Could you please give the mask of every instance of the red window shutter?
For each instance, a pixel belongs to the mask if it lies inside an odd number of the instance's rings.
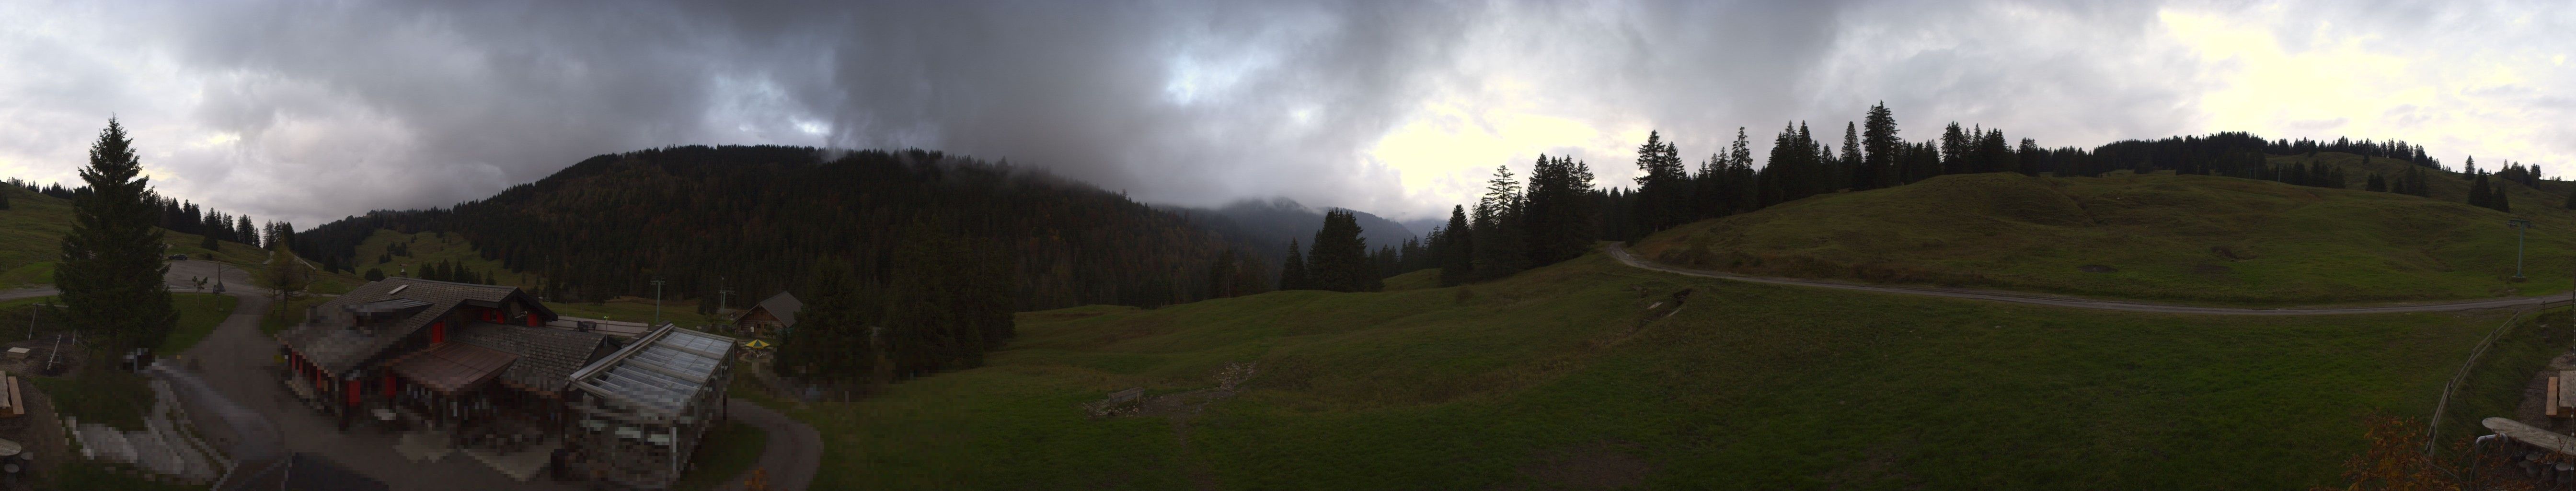
[[[433,323],[431,331],[431,341],[433,344],[444,343],[444,321]]]
[[[526,322],[529,327],[541,327],[541,320],[539,316],[532,312],[531,312],[526,315]]]
[[[363,385],[359,380],[353,379],[348,381],[347,386],[347,396],[348,404],[352,406],[359,405],[361,398]]]
[[[393,374],[387,373],[384,378],[383,393],[389,396],[397,392],[396,380]]]

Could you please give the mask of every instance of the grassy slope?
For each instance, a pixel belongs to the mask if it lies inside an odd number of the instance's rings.
[[[0,193],[10,193],[11,208],[0,212],[0,289],[50,283],[54,259],[59,256],[60,238],[70,228],[72,213],[69,201],[26,191],[20,188],[0,186]],[[240,266],[251,266],[265,261],[266,253],[252,246],[231,242],[219,242],[221,251],[212,251],[198,247],[202,239],[199,235],[165,231],[164,242],[170,245],[169,253],[201,257],[204,253],[215,252],[216,259]]]
[[[380,229],[356,247],[355,270],[361,274],[371,268],[380,268],[385,276],[400,276],[405,269],[416,277],[424,265],[452,260],[477,272],[491,272],[497,284],[534,288],[534,276],[510,272],[502,268],[499,261],[483,259],[471,243],[459,235],[428,233],[405,234],[390,230]],[[394,256],[384,263],[377,262],[389,245],[396,242],[408,242],[409,256]]]
[[[1658,487],[1933,489],[2037,487],[2280,489],[2334,483],[2339,462],[2362,444],[2359,422],[2369,413],[2423,417],[2453,366],[2504,313],[2260,318],[2122,314],[1748,284],[1674,276],[1621,267],[1596,254],[1489,284],[1380,293],[1279,292],[1145,310],[1095,306],[1021,314],[1021,338],[979,368],[907,382],[874,399],[791,407],[828,439],[820,488],[1457,489],[1562,484],[1565,474]],[[1184,426],[1162,416],[1088,421],[1074,406],[1133,385],[1161,393],[1209,387],[1220,363],[1255,360],[1261,372],[1242,396],[1214,403]],[[1685,286],[1698,291],[1688,309],[1631,333],[1644,306],[1658,297]],[[2493,358],[2507,378],[2528,375],[2555,347]],[[2519,386],[2496,383],[2471,399],[2518,400]]]
[[[2565,273],[2576,265],[2576,236],[2559,231],[2576,229],[2576,215],[2544,191],[2511,184],[2515,215],[2460,204],[2467,185],[2451,177],[2433,177],[2434,199],[2206,176],[2116,175],[2099,178],[2036,178],[2008,174],[1950,175],[1899,188],[1819,196],[1752,213],[1691,224],[1650,237],[1636,246],[1642,257],[1756,274],[1986,286],[2088,295],[2216,303],[2289,304],[2460,299],[2567,291],[2572,283]],[[2515,267],[2516,234],[2503,223],[2518,216],[2539,223],[2529,236],[2526,283],[2507,282]],[[2327,153],[2322,160],[2362,169],[2357,156]],[[2404,163],[2381,159],[2372,165],[2392,171]],[[2080,271],[2089,264],[2116,268],[2108,273]]]

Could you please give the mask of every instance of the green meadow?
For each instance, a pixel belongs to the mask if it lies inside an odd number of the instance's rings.
[[[904,382],[856,403],[769,402],[818,427],[828,443],[818,489],[1506,489],[1594,488],[1853,489],[1969,488],[2278,489],[2340,484],[2340,463],[2363,446],[2361,421],[2376,414],[2423,419],[2470,347],[2509,316],[2503,311],[2352,316],[2246,317],[2129,314],[1739,283],[1634,270],[1595,254],[1487,284],[1373,293],[1277,292],[1146,310],[1097,306],[1020,314],[1020,337],[981,367]],[[2452,420],[2504,410],[2519,400],[2521,381],[2569,341],[2525,327],[2489,356]],[[1227,362],[1256,362],[1257,373],[1238,394],[1189,410],[1093,420],[1077,406],[1137,386],[1157,395],[1204,394]],[[1683,288],[1694,292],[1679,311],[1655,306]]]

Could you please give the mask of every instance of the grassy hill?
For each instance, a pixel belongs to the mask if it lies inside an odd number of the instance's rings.
[[[537,285],[535,276],[506,271],[498,261],[484,259],[471,242],[458,235],[426,232],[406,234],[391,230],[379,229],[357,246],[353,269],[361,273],[371,269],[380,269],[385,276],[400,276],[406,271],[416,276],[424,265],[452,261],[479,273],[490,272],[498,284],[534,289]],[[409,256],[393,256],[385,254],[394,243],[404,243]]]
[[[1606,489],[1620,487],[1774,489],[2202,488],[2277,489],[2339,484],[2339,463],[2360,448],[2365,415],[2425,416],[2444,380],[2478,338],[2504,320],[2503,312],[2279,318],[2124,314],[1727,282],[1636,270],[1593,255],[1486,284],[1377,293],[1277,292],[1146,310],[1099,306],[1021,313],[1019,339],[977,368],[897,384],[881,395],[851,403],[778,404],[820,429],[828,444],[816,489]],[[2519,401],[2521,381],[2567,342],[2540,329],[2522,329],[2497,350],[2460,411],[2493,415]],[[1131,386],[1159,395],[1210,395],[1215,373],[1227,362],[1257,362],[1256,374],[1237,395],[1139,417],[1089,419],[1077,406]],[[1685,287],[1696,292],[1679,312],[1649,307]]]
[[[1897,188],[1819,196],[1750,213],[1686,225],[1647,238],[1634,246],[1641,256],[1676,264],[1762,275],[1979,286],[2098,296],[2232,304],[2295,304],[2462,299],[2568,291],[2576,264],[2576,213],[2563,208],[2565,187],[2547,191],[2507,184],[2516,213],[2508,214],[2462,204],[2468,184],[2454,175],[2434,174],[2431,199],[2386,193],[2317,188],[2226,177],[2118,174],[2097,178],[2027,177],[2011,173],[1944,176]],[[2539,224],[2528,236],[2526,282],[2513,282],[2517,234],[2504,222],[2521,217]],[[2320,160],[2353,168],[2351,179],[2363,179],[2371,167],[2390,173],[2406,163],[2383,159],[2364,167],[2353,154],[2325,154]],[[2275,157],[2275,161],[2304,161],[2302,157]]]
[[[8,193],[11,207],[0,211],[0,289],[50,283],[54,260],[59,256],[61,236],[70,229],[72,213],[69,201],[32,192],[12,186],[0,186],[0,193]],[[203,236],[165,231],[164,242],[170,245],[169,254],[187,254],[195,258],[213,252],[216,259],[239,266],[256,265],[266,260],[265,252],[252,246],[231,242],[219,242],[220,252],[199,248]]]

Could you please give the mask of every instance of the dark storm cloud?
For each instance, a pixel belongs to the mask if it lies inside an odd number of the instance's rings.
[[[1659,128],[1696,162],[1746,127],[1759,153],[1782,122],[1802,120],[1830,141],[1869,104],[1887,101],[1913,140],[1933,137],[1942,122],[1982,123],[2053,147],[2211,130],[2200,98],[2243,62],[2208,58],[2168,36],[2164,5],[2139,2],[1658,2],[1378,1],[1208,2],[1143,0],[1108,2],[229,2],[0,4],[0,65],[43,69],[0,72],[0,173],[63,180],[106,114],[124,115],[164,191],[224,208],[308,224],[369,209],[444,206],[538,178],[589,155],[681,144],[770,143],[858,148],[921,147],[1012,161],[1155,201],[1192,205],[1275,196],[1408,218],[1446,211],[1498,164],[1525,165],[1535,152],[1568,153],[1592,163],[1605,186],[1628,182],[1630,133]],[[2386,32],[2365,44],[2463,46],[2438,34],[2529,17],[2533,4],[2184,4],[2188,8],[2279,21],[2283,50],[2335,49],[2338,31]],[[1382,156],[1381,143],[1426,122],[1500,134],[1522,113],[1594,130],[1590,138],[1547,133],[1467,161]],[[2438,127],[2468,119],[2446,103],[2564,98],[2560,93],[2509,94],[2449,92],[2404,111],[2404,127]],[[2548,78],[2476,87],[2558,87]],[[2547,118],[2568,112],[2550,108],[2516,117]]]

